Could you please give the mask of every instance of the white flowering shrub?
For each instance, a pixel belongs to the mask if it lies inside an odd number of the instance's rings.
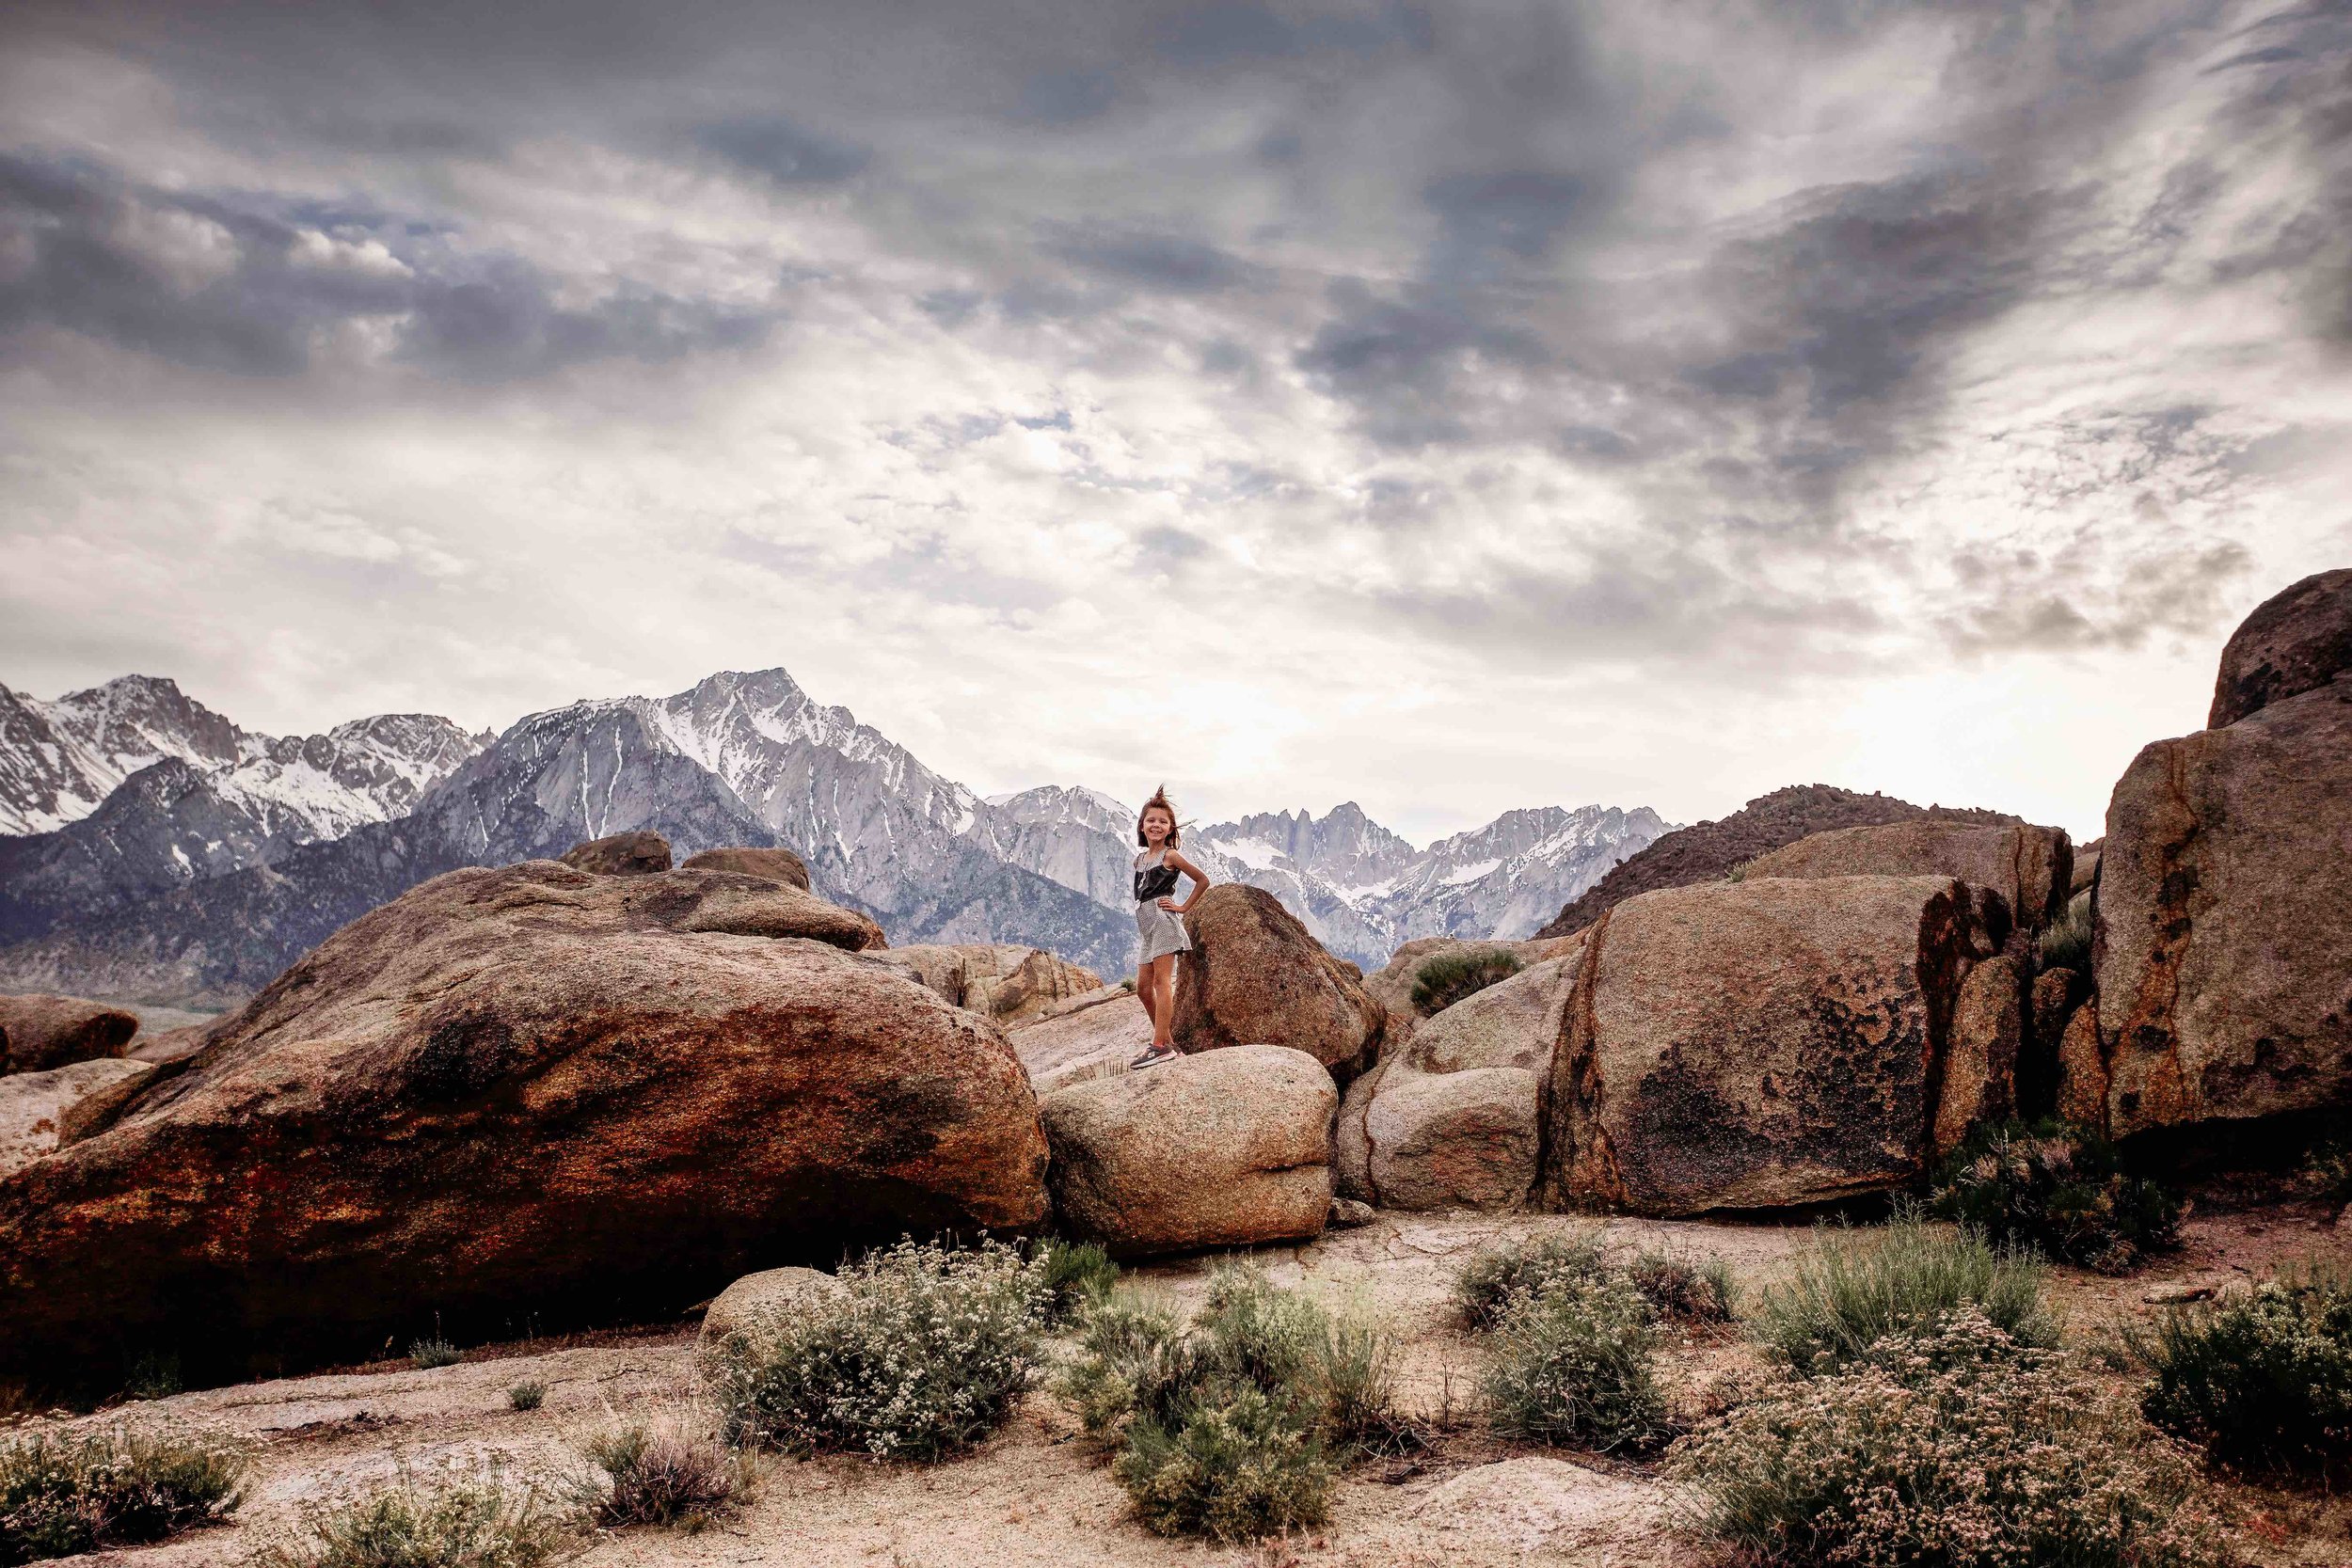
[[[2231,1560],[2216,1517],[2184,1452],[2105,1402],[2097,1386],[2051,1352],[2030,1347],[1968,1307],[1928,1329],[1884,1338],[1840,1368],[1808,1379],[1790,1374],[1760,1398],[1699,1429],[1672,1450],[1667,1472],[1684,1487],[1685,1524],[1760,1563],[1878,1568],[2216,1568]]]
[[[843,1268],[838,1300],[754,1322],[723,1348],[713,1374],[713,1392],[729,1441],[795,1452],[862,1451],[881,1458],[929,1461],[970,1446],[999,1426],[1034,1376],[1052,1297],[1044,1257],[1025,1260],[1015,1249],[994,1243],[961,1250],[906,1241]]]
[[[40,1428],[0,1440],[0,1564],[17,1564],[84,1553],[104,1546],[145,1544],[222,1519],[239,1506],[250,1464],[250,1446],[230,1433],[151,1420],[81,1432]]]

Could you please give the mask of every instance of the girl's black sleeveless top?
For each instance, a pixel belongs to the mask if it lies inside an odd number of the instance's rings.
[[[1145,903],[1175,894],[1181,873],[1164,861],[1160,864],[1140,866],[1133,874],[1136,902]]]

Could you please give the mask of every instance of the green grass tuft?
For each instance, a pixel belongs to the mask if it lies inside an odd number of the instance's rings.
[[[1883,1227],[1867,1229],[1822,1227],[1797,1259],[1790,1277],[1764,1289],[1750,1321],[1753,1335],[1788,1367],[1804,1375],[1844,1367],[1887,1335],[1931,1333],[1963,1308],[1974,1308],[2008,1336],[2031,1348],[2056,1344],[2058,1325],[2042,1303],[2042,1268],[2031,1257],[2006,1246],[1994,1246],[1971,1229],[1950,1230],[1904,1213]]]
[[[548,1388],[543,1381],[532,1379],[516,1383],[507,1391],[510,1409],[519,1413],[538,1410],[543,1404]]]
[[[417,1370],[435,1370],[456,1364],[463,1360],[463,1354],[452,1341],[437,1337],[413,1340],[410,1351],[410,1359]]]
[[[580,1519],[537,1486],[515,1483],[495,1468],[471,1475],[453,1474],[420,1482],[405,1471],[394,1483],[360,1495],[310,1505],[288,1538],[265,1546],[249,1560],[249,1568],[538,1568],[566,1554],[581,1531]]]
[[[1476,949],[1443,952],[1427,958],[1417,970],[1410,996],[1414,1006],[1423,1014],[1433,1014],[1474,993],[1517,974],[1522,966],[1517,955],[1505,949]]]
[[[1056,1238],[1036,1243],[1031,1254],[1043,1261],[1042,1281],[1049,1297],[1048,1321],[1057,1326],[1073,1320],[1090,1303],[1109,1295],[1120,1275],[1120,1268],[1099,1243],[1071,1243]]]
[[[2087,975],[2090,971],[2094,926],[2090,890],[2087,889],[2071,899],[2061,915],[2041,932],[2037,941],[2042,969],[2066,968]]]

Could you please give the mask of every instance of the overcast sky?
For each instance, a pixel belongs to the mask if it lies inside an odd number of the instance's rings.
[[[1191,816],[1358,801],[1416,841],[1533,803],[1647,805],[1687,822],[1783,784],[1817,781],[2023,813],[2090,835],[2136,748],[2201,723],[2219,645],[2243,611],[2296,577],[2352,561],[2352,6],[2311,5],[1407,5],[867,4],[39,5],[0,9],[0,683],[46,697],[127,671],[165,674],[249,728],[304,732],[367,712],[422,708],[490,727],[581,696],[675,691],[713,670],[777,666],[982,792],[1080,781],[1135,800],[1164,777]]]

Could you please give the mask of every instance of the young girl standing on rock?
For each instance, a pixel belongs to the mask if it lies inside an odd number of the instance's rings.
[[[1177,955],[1192,947],[1182,919],[1210,883],[1206,876],[1178,851],[1182,832],[1163,784],[1144,805],[1138,820],[1137,842],[1143,847],[1135,860],[1134,886],[1139,939],[1136,987],[1153,1026],[1153,1043],[1130,1065],[1137,1069],[1151,1066],[1172,1057],[1172,1003]],[[1173,898],[1180,875],[1192,879],[1191,895],[1181,904]]]

